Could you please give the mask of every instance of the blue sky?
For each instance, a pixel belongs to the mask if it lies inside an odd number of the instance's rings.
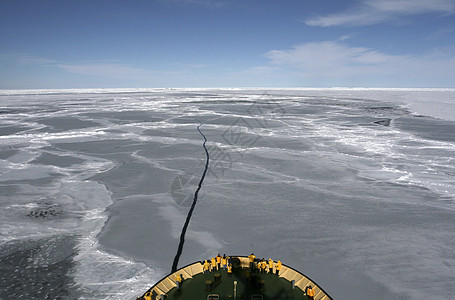
[[[45,88],[206,87],[446,87],[455,88],[455,0],[261,0],[131,0],[127,1],[107,0],[0,0],[0,89]]]

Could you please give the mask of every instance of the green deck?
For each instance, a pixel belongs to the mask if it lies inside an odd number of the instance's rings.
[[[285,299],[289,300],[298,299],[309,299],[301,289],[296,286],[293,290],[290,282],[273,274],[265,274],[255,273],[250,276],[256,276],[255,281],[258,282],[264,279],[264,289],[261,290],[258,286],[251,284],[248,279],[249,273],[247,269],[236,268],[230,278],[225,270],[214,271],[208,274],[199,274],[190,279],[184,280],[180,289],[174,288],[167,293],[166,300],[186,300],[207,299],[207,295],[214,294],[219,295],[220,299],[234,299],[234,281],[237,281],[237,295],[236,299],[241,300],[250,300],[252,295],[262,295],[264,300],[273,300]],[[214,281],[214,274],[218,272],[221,276],[221,283],[213,288],[211,292],[206,291],[206,280]]]

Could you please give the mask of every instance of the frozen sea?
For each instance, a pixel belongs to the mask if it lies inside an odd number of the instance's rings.
[[[308,275],[336,299],[453,299],[455,284],[455,89],[338,89],[164,89],[0,91],[0,299],[134,299],[170,271],[182,227],[205,163],[203,139],[196,128],[201,121],[211,161],[188,231],[180,266],[218,254],[247,255],[253,252],[259,257],[279,259]]]

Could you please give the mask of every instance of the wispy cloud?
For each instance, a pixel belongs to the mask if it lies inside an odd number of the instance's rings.
[[[56,66],[62,69],[67,72],[76,74],[80,75],[119,79],[128,79],[145,78],[154,75],[154,72],[119,64],[57,64]]]
[[[280,72],[322,81],[347,82],[353,78],[360,82],[376,78],[394,78],[408,82],[408,87],[413,80],[425,81],[429,84],[438,80],[443,84],[450,78],[455,77],[455,55],[453,49],[438,49],[421,56],[409,55],[392,55],[366,47],[351,47],[340,41],[325,41],[321,42],[314,42],[297,45],[290,49],[280,50],[272,50],[265,54],[271,65],[282,68]]]
[[[316,71],[321,72],[332,72],[336,69],[342,68],[346,71],[348,68],[353,70],[366,65],[374,65],[388,63],[395,63],[407,58],[403,56],[392,56],[370,49],[362,47],[349,47],[340,42],[332,41],[326,41],[322,42],[312,42],[295,46],[291,49],[285,50],[273,50],[265,54],[270,59],[272,64],[279,65],[285,65],[310,72]]]
[[[368,0],[364,0],[356,6],[342,12],[325,16],[320,16],[303,21],[310,26],[319,26],[324,27],[344,25],[345,26],[359,26],[376,24],[386,22],[404,16],[432,13],[454,14],[455,10],[455,0]]]
[[[58,61],[26,54],[9,54],[8,57],[21,65],[32,65],[40,67],[52,67],[60,69],[66,72],[80,75],[119,79],[129,79],[144,78],[156,74],[156,72],[134,67],[108,60],[98,61],[74,62],[60,62]]]
[[[172,70],[157,70],[137,67],[122,63],[116,60],[102,60],[80,61],[59,61],[26,54],[0,54],[0,60],[6,60],[10,65],[25,66],[32,67],[36,72],[40,73],[53,74],[47,76],[59,76],[63,73],[80,75],[79,79],[88,81],[92,80],[96,82],[98,80],[105,82],[126,82],[129,84],[146,84],[161,83],[174,78],[179,78],[191,75],[193,71],[203,67],[202,65],[188,65]],[[98,77],[96,80],[94,77]]]
[[[213,8],[218,8],[226,6],[229,2],[225,0],[160,0],[163,1],[179,4],[193,5],[204,6],[202,7]]]
[[[34,56],[25,55],[21,55],[16,57],[18,63],[25,65],[33,64],[46,65],[50,65],[55,64],[55,61],[50,59],[42,58]]]
[[[424,0],[369,0],[364,2],[369,6],[379,11],[390,12],[402,14],[418,14],[432,12],[445,12],[449,13],[453,12],[455,4],[453,0],[430,0],[432,1]]]

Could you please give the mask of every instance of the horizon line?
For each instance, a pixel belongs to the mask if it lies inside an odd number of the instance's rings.
[[[24,93],[29,93],[33,92],[37,93],[54,92],[78,92],[82,93],[87,92],[105,93],[112,92],[140,92],[164,90],[240,90],[360,90],[380,90],[387,91],[385,90],[398,91],[440,91],[455,90],[455,87],[364,87],[334,86],[332,87],[165,87],[143,88],[131,88],[127,87],[119,88],[47,88],[30,88],[8,89],[0,88],[0,94],[4,95],[10,93],[14,92],[19,94]]]

